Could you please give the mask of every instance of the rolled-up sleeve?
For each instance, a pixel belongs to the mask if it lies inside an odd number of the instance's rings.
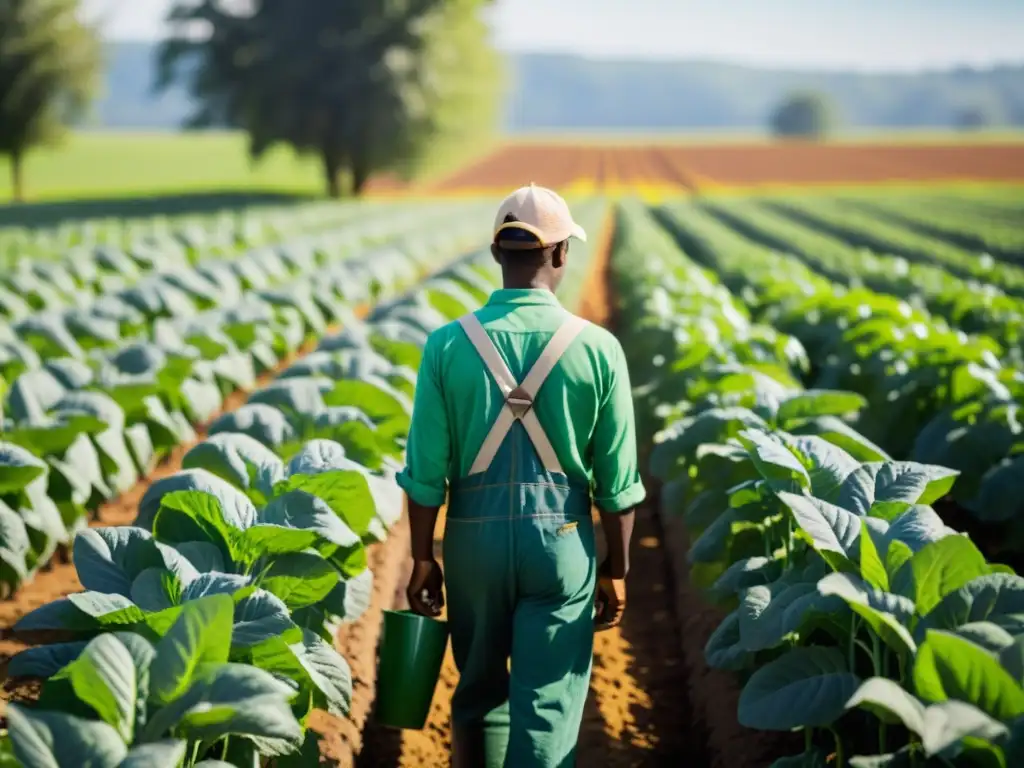
[[[616,340],[610,347],[607,358],[610,387],[601,403],[593,437],[594,502],[601,511],[608,513],[622,512],[642,503],[647,495],[639,473],[634,408],[629,373],[621,346]]]
[[[432,334],[427,341],[418,373],[411,424],[406,449],[406,467],[397,475],[397,482],[413,501],[424,506],[440,506],[445,504],[451,445],[447,413],[443,397],[441,372],[438,358],[439,340],[436,334]]]

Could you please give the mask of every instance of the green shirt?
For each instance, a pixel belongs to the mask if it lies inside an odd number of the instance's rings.
[[[594,502],[604,512],[621,512],[638,504],[646,497],[638,469],[634,413],[628,370],[620,343],[609,331],[590,323],[571,344],[538,393],[534,408],[568,478],[591,488]],[[425,506],[440,506],[445,502],[447,481],[467,475],[486,436],[504,403],[500,390],[460,325],[454,321],[431,334],[426,342],[415,393],[413,417],[407,446],[407,466],[398,476],[398,483],[414,501]],[[554,294],[544,289],[495,290],[487,304],[475,313],[517,381],[521,382],[566,316]]]

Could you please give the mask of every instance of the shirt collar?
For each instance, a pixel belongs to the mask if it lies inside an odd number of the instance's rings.
[[[560,303],[554,293],[546,289],[500,289],[493,291],[487,303],[489,305],[507,304],[522,305],[543,305],[561,307]]]

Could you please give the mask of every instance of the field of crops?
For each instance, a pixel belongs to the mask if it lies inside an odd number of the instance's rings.
[[[581,737],[579,765],[678,765],[690,760],[722,768],[1024,765],[1024,577],[1024,428],[1024,199],[1010,189],[882,194],[852,190],[828,196],[708,197],[662,201],[579,199],[572,206],[592,241],[572,251],[562,303],[616,331],[627,352],[653,499],[640,515],[626,622],[597,640],[592,698]],[[214,215],[79,221],[51,229],[0,229],[0,655],[7,665],[0,765],[52,766],[444,766],[451,746],[445,699],[458,675],[448,658],[427,729],[397,736],[374,727],[371,714],[380,611],[401,603],[408,535],[394,474],[401,466],[420,352],[428,332],[480,305],[499,281],[485,241],[494,200],[247,207]]]

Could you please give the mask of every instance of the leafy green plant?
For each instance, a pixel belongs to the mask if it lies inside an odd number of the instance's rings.
[[[744,680],[737,717],[742,725],[762,730],[805,731],[806,752],[776,761],[776,766],[1012,765],[1018,755],[1024,700],[1019,647],[1024,634],[1024,580],[1006,566],[990,563],[970,539],[947,526],[931,505],[953,492],[960,470],[911,461],[897,461],[856,429],[874,406],[872,397],[839,390],[803,390],[800,357],[778,350],[769,358],[750,360],[747,339],[758,335],[730,294],[722,291],[658,233],[642,211],[627,207],[619,213],[627,227],[616,245],[613,267],[624,283],[626,307],[660,287],[665,317],[677,312],[672,339],[680,348],[660,365],[649,365],[646,346],[624,345],[640,364],[637,385],[652,422],[662,421],[650,458],[652,473],[663,482],[662,504],[668,514],[682,514],[691,537],[691,579],[728,612],[704,648],[708,665],[741,673]],[[954,379],[951,385],[968,396],[987,387],[985,375]],[[820,332],[822,316],[805,308],[790,310]],[[789,295],[795,303],[815,294],[798,283]],[[693,353],[703,339],[714,339],[714,355]]]
[[[303,730],[289,704],[302,690],[255,666],[228,661],[232,645],[232,599],[226,595],[212,595],[189,603],[155,645],[137,634],[119,632],[101,635],[86,643],[67,644],[52,650],[61,667],[46,682],[36,706],[8,705],[8,754],[26,768],[79,765],[102,766],[208,766],[214,764],[201,758],[253,761],[259,755],[274,757],[297,752],[303,743]]]

